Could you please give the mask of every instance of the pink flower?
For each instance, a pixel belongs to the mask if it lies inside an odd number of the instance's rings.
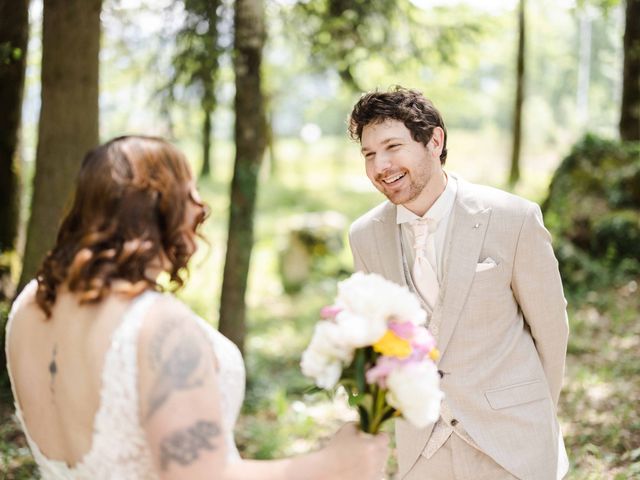
[[[411,343],[413,348],[421,353],[426,356],[430,351],[436,347],[436,341],[427,329],[418,327],[415,330]]]
[[[388,324],[388,328],[400,337],[408,340],[412,338],[418,328],[414,323],[410,322],[406,322],[390,321]]]
[[[338,313],[340,313],[343,309],[340,307],[334,305],[330,305],[322,308],[320,312],[320,315],[322,319],[334,319]]]
[[[380,356],[377,360],[376,365],[368,370],[365,375],[367,383],[371,384],[376,383],[382,388],[386,388],[386,379],[390,373],[404,363],[403,360],[393,357]]]

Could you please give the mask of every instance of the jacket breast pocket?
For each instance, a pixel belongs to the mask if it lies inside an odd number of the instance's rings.
[[[541,380],[534,380],[526,382],[490,390],[485,391],[485,396],[492,409],[497,410],[548,398],[549,395],[547,385]]]
[[[501,274],[504,268],[504,264],[502,261],[501,263],[493,264],[477,263],[475,269],[474,280],[482,280],[486,278],[494,277]]]
[[[495,266],[485,270],[475,272],[472,281],[470,291],[470,296],[474,298],[479,298],[484,301],[500,301],[495,297],[500,297],[510,290],[509,285],[509,276],[505,269],[504,263],[500,263]]]

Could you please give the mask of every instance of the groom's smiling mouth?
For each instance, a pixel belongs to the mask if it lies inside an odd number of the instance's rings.
[[[406,172],[401,172],[403,173],[398,173],[381,179],[381,182],[385,184],[390,185],[395,183],[402,179],[406,174]]]

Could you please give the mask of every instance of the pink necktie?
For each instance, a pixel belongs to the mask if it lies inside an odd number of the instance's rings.
[[[437,268],[435,246],[435,233],[438,225],[438,221],[427,218],[413,221],[411,224],[414,235],[414,241],[415,259],[412,270],[414,282],[416,287],[423,298],[430,307],[434,309],[439,293],[439,286],[436,269]]]

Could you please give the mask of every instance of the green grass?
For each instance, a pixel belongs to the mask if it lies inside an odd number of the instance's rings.
[[[343,421],[355,418],[342,397],[310,392],[311,383],[300,374],[299,358],[310,337],[321,306],[332,302],[336,281],[352,266],[347,246],[335,257],[321,262],[306,286],[297,295],[285,295],[278,276],[278,253],[284,244],[287,225],[298,214],[334,209],[350,221],[381,200],[364,175],[362,161],[355,145],[334,139],[328,139],[313,145],[306,145],[296,140],[282,140],[276,146],[276,173],[269,175],[269,168],[263,168],[256,221],[256,242],[252,257],[247,300],[249,331],[245,358],[248,375],[248,387],[244,407],[236,429],[236,440],[243,456],[253,458],[273,458],[305,452],[320,446]],[[571,480],[640,478],[640,416],[637,405],[640,398],[640,296],[631,284],[611,287],[570,301],[571,332],[565,388],[561,401],[560,416],[572,464]],[[229,181],[233,149],[227,144],[218,144],[214,178],[200,181],[201,192],[213,210],[204,232],[210,244],[202,246],[191,264],[191,275],[186,288],[178,295],[198,313],[216,325],[225,248]],[[506,140],[495,133],[450,132],[450,167],[468,179],[500,186],[506,175],[508,147]],[[22,436],[6,408],[0,412],[0,479],[37,478]],[[549,175],[563,152],[543,151],[524,158],[525,182],[517,189],[518,193],[539,201],[544,194]],[[396,470],[392,462],[388,471]]]

